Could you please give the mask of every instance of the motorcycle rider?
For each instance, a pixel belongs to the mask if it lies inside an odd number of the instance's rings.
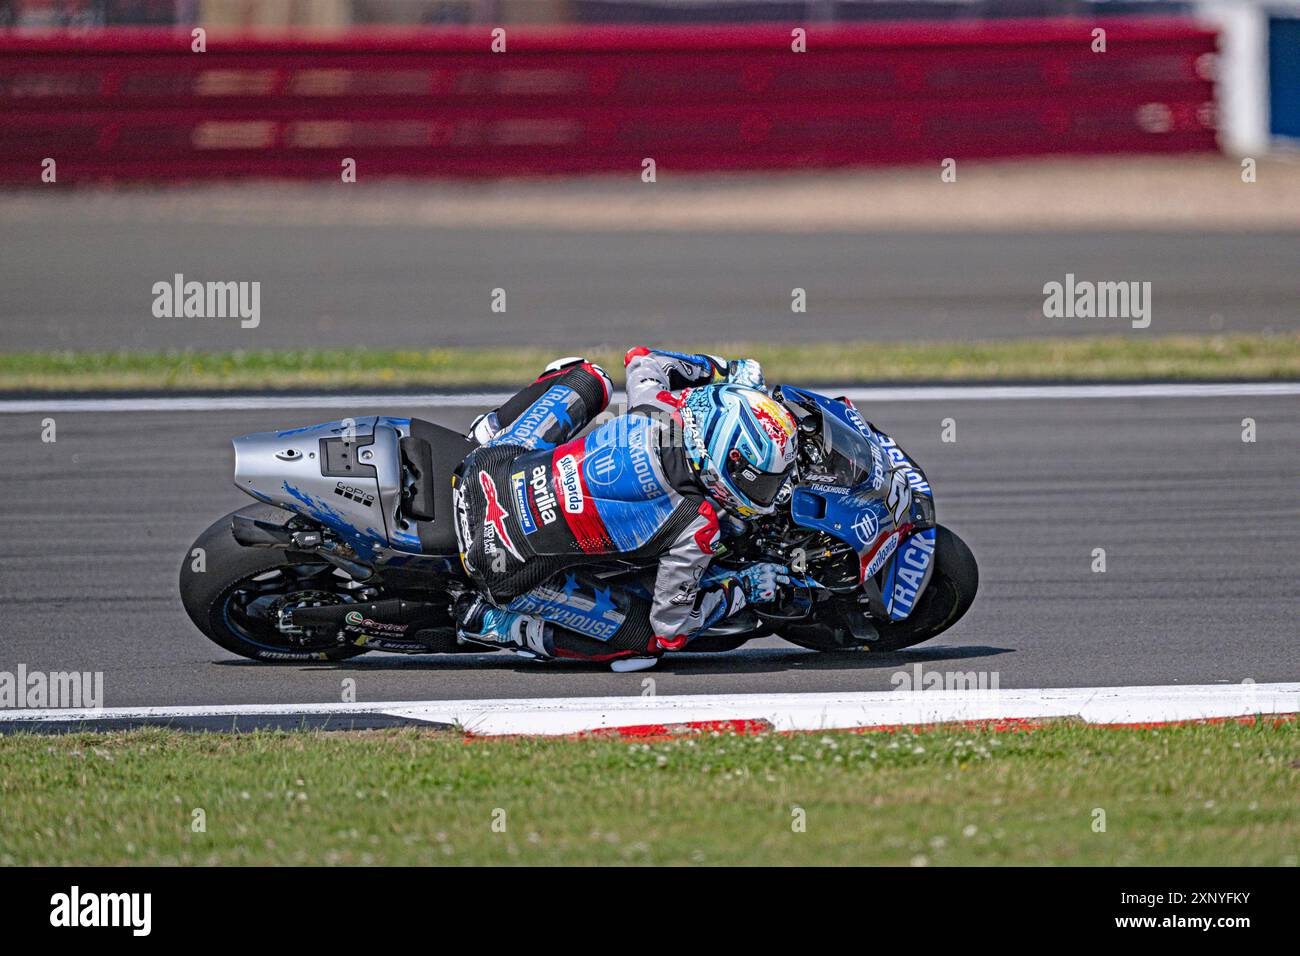
[[[607,408],[613,388],[605,370],[581,358],[560,359],[502,407],[477,418],[469,435],[481,444],[459,467],[454,491],[462,562],[480,593],[463,595],[456,608],[460,637],[537,658],[609,661],[616,671],[650,667],[663,652],[683,648],[693,636],[751,603],[775,600],[777,585],[789,581],[778,565],[762,564],[719,575],[706,574],[724,521],[732,523],[771,512],[779,495],[789,487],[795,463],[797,430],[791,413],[767,394],[758,362],[635,348],[625,354],[628,409],[581,438],[574,437]],[[653,583],[608,586],[583,566],[620,559],[640,565],[657,564]]]

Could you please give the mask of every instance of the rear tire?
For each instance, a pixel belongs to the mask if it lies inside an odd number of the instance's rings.
[[[286,579],[303,577],[328,582],[333,569],[315,557],[277,549],[251,548],[240,545],[231,534],[232,519],[236,514],[284,525],[292,515],[275,506],[256,504],[233,512],[211,524],[196,540],[182,563],[179,582],[182,602],[189,617],[202,633],[221,647],[240,656],[264,662],[285,663],[344,660],[364,653],[366,649],[350,645],[311,647],[297,646],[268,622],[240,612],[237,599],[249,590],[267,589],[266,594],[275,594],[276,572]],[[194,549],[203,549],[204,571],[196,571]]]
[[[849,636],[847,628],[822,624],[785,627],[780,633],[783,638],[800,646],[821,651],[865,650],[884,652],[899,650],[928,640],[947,630],[960,620],[972,604],[978,589],[979,575],[976,559],[964,541],[947,527],[939,526],[936,540],[936,563],[931,579],[911,616],[900,622],[871,622],[880,636],[870,641],[859,641]]]

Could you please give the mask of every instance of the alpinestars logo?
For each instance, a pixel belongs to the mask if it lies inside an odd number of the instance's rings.
[[[485,521],[495,531],[495,536],[515,559],[522,562],[523,558],[511,539],[506,524],[508,513],[499,503],[497,489],[491,477],[484,471],[479,471],[479,479],[486,503]],[[484,544],[491,544],[489,540]],[[489,553],[493,550],[489,547]]]

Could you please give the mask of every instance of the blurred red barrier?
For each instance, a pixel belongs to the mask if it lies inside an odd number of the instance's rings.
[[[59,183],[97,178],[174,179],[244,176],[337,177],[344,157],[356,160],[359,175],[501,175],[626,170],[638,173],[647,156],[663,171],[813,167],[1058,153],[1178,152],[1216,149],[1211,69],[1216,34],[1187,21],[1125,19],[1106,22],[1063,20],[807,27],[807,53],[792,53],[790,26],[509,28],[505,53],[492,53],[490,27],[422,32],[358,31],[327,38],[266,39],[209,34],[206,53],[192,53],[188,31],[111,31],[82,34],[0,36],[0,179],[38,182],[43,158],[56,159]],[[1105,28],[1107,53],[1092,53],[1092,30]]]

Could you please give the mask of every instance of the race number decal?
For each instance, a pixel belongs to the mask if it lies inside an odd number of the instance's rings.
[[[890,488],[887,495],[886,502],[891,512],[895,525],[901,524],[906,517],[910,514],[912,501],[912,492],[907,475],[900,469],[896,469],[892,472]]]

